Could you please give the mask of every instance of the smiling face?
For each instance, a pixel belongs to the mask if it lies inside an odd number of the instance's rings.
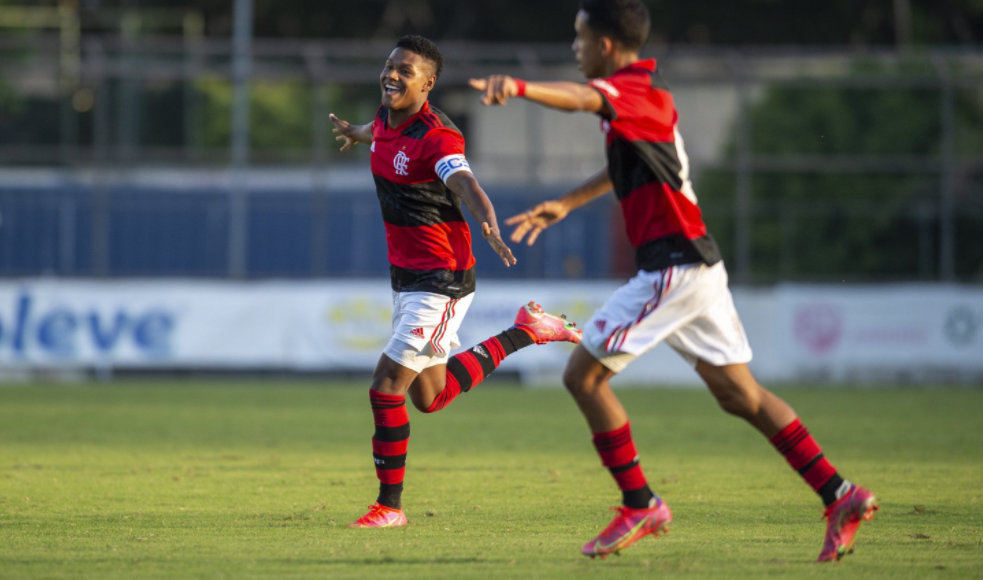
[[[398,110],[418,108],[427,100],[430,91],[433,87],[436,80],[431,63],[416,53],[398,46],[391,54],[387,60],[380,76],[380,83],[382,95],[382,104],[392,110]]]
[[[580,9],[575,20],[576,37],[571,48],[575,53],[579,68],[588,80],[605,76],[605,60],[604,56],[605,48],[604,41],[590,27],[588,21],[588,14]]]

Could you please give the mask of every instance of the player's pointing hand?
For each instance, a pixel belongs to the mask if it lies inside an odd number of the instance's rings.
[[[528,233],[527,245],[532,246],[542,231],[565,218],[569,211],[563,202],[555,200],[551,200],[542,203],[523,213],[506,219],[505,224],[516,226],[511,235],[510,240],[519,244]]]
[[[356,134],[361,127],[354,126],[346,121],[340,119],[331,112],[328,117],[334,125],[332,132],[338,134],[335,141],[344,141],[340,151],[344,152],[348,150],[353,146],[359,142]]]
[[[481,101],[485,105],[505,105],[508,99],[518,96],[518,85],[512,77],[504,75],[494,75],[483,79],[470,79],[469,83],[472,88],[485,93]]]

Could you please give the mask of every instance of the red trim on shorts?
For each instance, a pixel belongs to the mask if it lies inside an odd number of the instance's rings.
[[[612,351],[611,344],[612,340],[619,334],[621,330],[621,325],[616,326],[605,342],[605,349],[608,353]]]
[[[435,329],[431,339],[430,343],[435,353],[439,355],[446,353],[439,344],[443,338],[450,320],[455,316],[456,304],[460,299],[450,299],[445,305],[444,311],[441,317],[441,321]]]
[[[657,309],[661,302],[661,298],[668,289],[671,282],[673,268],[671,267],[663,270],[658,282],[654,287],[655,291],[655,296],[646,302],[637,318],[632,322],[626,325],[623,329],[619,327],[617,331],[612,335],[606,343],[606,349],[609,351],[620,351],[624,344],[631,329]],[[620,336],[611,349],[610,342],[614,335],[620,333]]]

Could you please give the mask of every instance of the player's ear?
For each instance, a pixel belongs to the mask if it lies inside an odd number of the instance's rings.
[[[599,39],[598,46],[600,50],[600,54],[603,58],[607,58],[613,55],[616,48],[615,42],[609,37],[605,36],[601,36]]]
[[[429,92],[434,88],[437,78],[435,75],[430,75],[425,83],[423,88],[425,92]]]

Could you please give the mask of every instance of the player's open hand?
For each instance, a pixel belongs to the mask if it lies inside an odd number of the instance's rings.
[[[551,200],[542,203],[521,214],[508,218],[504,223],[515,226],[510,238],[514,243],[519,243],[528,235],[527,245],[532,246],[541,232],[547,228],[564,219],[569,212],[566,206],[561,201]]]
[[[330,112],[329,118],[334,125],[332,132],[338,134],[335,141],[344,141],[340,151],[344,152],[348,150],[359,142],[356,136],[356,131],[360,128],[352,125],[346,121],[340,119]]]
[[[504,75],[494,75],[483,79],[470,79],[469,83],[472,88],[485,93],[481,100],[484,105],[505,105],[508,99],[518,96],[518,85],[512,77]]]
[[[516,264],[517,261],[511,250],[502,239],[498,230],[493,230],[487,222],[482,222],[482,236],[486,239],[502,260],[505,266],[509,267]]]

